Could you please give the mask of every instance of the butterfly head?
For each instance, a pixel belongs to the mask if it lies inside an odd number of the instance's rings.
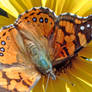
[[[37,62],[34,62],[38,64],[36,65],[38,69],[41,73],[49,76],[54,80],[56,79],[56,77],[54,73],[52,68],[52,64],[50,60],[47,55],[46,56],[43,52],[42,54],[40,50],[39,56],[36,61]]]
[[[47,74],[49,76],[54,80],[56,79],[56,77],[53,71],[51,61],[46,57],[44,57],[44,53],[41,57],[40,55],[40,62],[39,60],[40,64],[40,67],[39,68],[40,72],[44,73],[42,74]]]

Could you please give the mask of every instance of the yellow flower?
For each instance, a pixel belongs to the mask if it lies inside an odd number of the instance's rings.
[[[0,16],[0,27],[7,25],[12,24],[18,16],[20,14],[26,10],[31,9],[33,7],[37,7],[41,6],[50,8],[51,9],[58,15],[62,13],[67,12],[76,14],[80,16],[87,16],[91,14],[92,14],[92,0],[0,0],[0,8],[4,9],[8,14],[8,18],[4,16]],[[48,83],[47,91],[46,92],[91,92],[92,90],[92,61],[88,60],[86,60],[80,57],[81,56],[87,57],[88,58],[92,58],[92,43],[89,44],[89,45],[79,52],[78,56],[74,59],[72,61],[72,67],[67,69],[65,72],[66,73],[61,73],[56,80],[54,80],[50,79]],[[38,83],[34,88],[32,92],[45,92],[46,84],[47,80],[46,78],[42,77],[40,81]]]

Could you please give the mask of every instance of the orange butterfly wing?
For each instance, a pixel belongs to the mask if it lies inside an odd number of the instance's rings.
[[[0,86],[4,91],[1,92],[8,92],[6,91],[11,92],[9,91],[16,92],[29,92],[38,81],[40,78],[41,77],[39,73],[35,71],[33,67],[28,69],[29,68],[21,67],[23,66],[17,67],[15,67],[11,66],[10,68],[6,68],[1,70],[0,68]]]
[[[37,31],[39,30],[40,32],[38,33],[44,35],[44,37],[49,38],[52,32],[53,32],[53,28],[55,24],[55,22],[53,22],[57,19],[56,18],[53,12],[51,11],[47,8],[39,7],[41,8],[36,9],[38,8],[32,8],[32,10],[27,11],[21,15],[19,17],[17,21],[16,19],[15,25],[19,30],[23,28],[24,23],[31,24],[35,26],[35,28],[39,29]]]
[[[0,35],[0,63],[5,64],[12,64],[17,62],[17,58],[16,57],[19,52],[15,42],[12,34],[11,33],[12,31],[16,31],[16,29],[12,27],[8,28],[3,28],[5,29],[1,30]]]
[[[0,86],[1,90],[5,90],[1,92],[13,91],[11,92],[15,91],[14,92],[16,91],[21,92],[25,92],[31,89],[37,82],[40,78],[41,76],[35,68],[35,67],[28,58],[28,57],[23,55],[25,50],[24,47],[23,43],[22,42],[21,36],[19,35],[17,30],[12,26],[8,27],[7,27],[1,30],[0,35]]]
[[[84,18],[86,17],[78,18],[75,14],[75,16],[68,13],[64,15],[61,14],[58,18],[55,29],[54,35],[56,35],[55,38],[54,47],[56,52],[55,53],[55,57],[56,61],[52,64],[56,64],[62,62],[62,60],[69,58],[70,58],[79,52],[85,45],[91,41],[91,22],[89,21],[92,19],[92,16],[90,20],[90,18],[91,17]]]

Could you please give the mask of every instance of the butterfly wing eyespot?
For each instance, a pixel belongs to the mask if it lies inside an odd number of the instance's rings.
[[[20,64],[20,62],[17,60],[23,58],[22,53],[20,52],[25,51],[21,36],[19,34],[17,30],[12,26],[8,26],[8,27],[5,28],[5,27],[1,29],[0,36],[0,63],[5,64],[13,64],[14,62],[14,64],[19,62]]]
[[[54,14],[52,13],[54,12],[50,12],[49,9],[47,9],[40,7],[42,8],[36,9],[38,8],[34,8],[26,13],[26,12],[22,15],[21,15],[20,19],[19,17],[15,24],[16,26],[19,30],[23,28],[23,24],[26,23],[30,24],[31,26],[31,24],[35,26],[37,29],[39,28],[40,29],[40,32],[39,33],[43,34],[45,37],[49,38],[49,37],[51,34],[53,30],[53,28],[55,24],[55,20],[56,18]],[[38,32],[39,30],[37,30]]]
[[[16,57],[18,50],[15,43],[13,38],[11,34],[11,31],[15,31],[16,30],[12,27],[10,28],[6,28],[2,30],[1,29],[0,36],[0,63],[7,64],[17,63],[16,62]],[[12,57],[11,58],[11,56],[12,56]]]

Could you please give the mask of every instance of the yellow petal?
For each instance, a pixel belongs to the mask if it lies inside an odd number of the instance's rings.
[[[41,0],[10,0],[13,4],[15,8],[19,8],[17,7],[19,6],[22,7],[18,9],[20,10],[17,9],[17,11],[22,10],[20,9],[22,8],[25,9],[21,12],[25,12],[23,11],[30,9],[34,7],[37,7],[42,6]],[[17,4],[15,4],[16,2]],[[18,6],[16,5],[18,4]]]
[[[69,73],[69,77],[70,81],[75,85],[70,85],[68,82],[67,85],[70,90],[70,92],[84,92],[84,88],[85,90],[85,92],[90,92],[91,89],[92,91],[92,88],[88,85],[85,83],[83,82],[85,81],[81,81],[84,79],[80,79],[75,75],[70,72]]]
[[[67,74],[69,78],[68,79],[75,85],[73,86],[68,83],[68,87],[70,88],[71,92],[82,92],[85,88],[85,92],[90,92],[91,89],[92,91],[92,74],[91,76],[92,72],[91,69],[92,71],[92,64],[89,64],[83,61],[78,58],[74,59],[76,60],[73,60],[72,66],[74,66],[70,69],[67,69]]]
[[[67,82],[63,80],[61,76],[60,78],[57,78],[57,80],[52,80],[50,77],[48,84],[47,91],[46,92],[58,92],[63,91],[61,92],[66,92],[65,83]],[[33,88],[32,92],[38,92],[36,91],[41,92],[45,92],[46,87],[47,78],[44,77],[44,78],[40,80],[38,84]],[[44,79],[44,83],[43,81]],[[66,76],[66,75],[65,74],[65,76]],[[64,76],[63,75],[63,77],[64,77]]]
[[[86,1],[82,0],[46,0],[46,2],[45,6],[48,7],[54,11],[56,11],[54,12],[58,15],[62,13],[63,11],[63,13],[66,12],[75,13],[81,16],[85,13],[84,12],[83,10],[82,12],[83,14],[81,14],[81,10],[81,9],[85,10],[86,13],[89,9],[89,7],[90,9],[92,5],[88,3],[90,3],[92,3],[92,1],[90,0],[91,1],[89,2],[89,0],[84,0]],[[86,11],[84,8],[86,4],[88,7],[87,6]],[[79,12],[79,13],[78,14],[78,12]]]
[[[68,86],[66,82],[66,92],[71,92],[69,87]]]
[[[46,0],[45,8],[46,7],[47,7],[54,11],[55,11],[56,1],[57,0]]]
[[[57,15],[59,15],[62,11],[63,7],[65,3],[65,0],[46,0],[46,2],[45,6],[53,10],[56,14]]]
[[[92,5],[92,0],[87,0],[89,1],[85,0],[88,1],[79,9],[80,10],[75,13],[81,16],[85,16],[84,15],[89,9],[91,9]]]
[[[38,92],[36,91],[40,92],[44,92],[45,90],[44,84],[46,80],[45,79],[43,76],[34,88],[33,88],[32,92]]]
[[[8,17],[7,17],[0,15],[0,30],[1,28],[1,27],[6,26],[7,26],[14,23],[15,19],[14,17],[9,14],[8,13]]]
[[[31,2],[33,6],[34,7],[38,7],[42,6],[42,4],[41,0],[31,0]]]
[[[92,84],[92,74],[91,76],[92,72],[92,64],[86,62],[78,58],[74,59],[76,60],[73,60],[72,66],[74,67],[67,71],[70,72],[72,72],[70,73],[76,76],[81,78],[79,79],[82,79],[88,82],[90,83],[88,84]]]
[[[62,13],[63,12],[68,12],[73,13],[78,15],[83,16],[85,10],[86,13],[90,7],[91,9],[91,5],[89,6],[89,3],[91,3],[92,3],[92,1],[90,0],[91,1],[89,2],[89,0],[84,0],[86,1],[82,0],[66,0],[65,4],[64,5]],[[88,6],[87,9],[85,6],[85,5]],[[86,9],[83,8],[85,7]],[[58,5],[58,7],[59,7],[59,6]],[[84,10],[84,11],[83,12],[83,10]]]
[[[33,7],[35,7],[42,6],[41,1],[42,0],[0,0],[0,7],[8,12],[8,13],[16,18],[18,17],[18,15],[26,10],[31,9]]]
[[[26,10],[31,9],[33,6],[31,0],[17,0],[17,2],[18,2],[21,7],[22,5],[22,9],[23,8]],[[12,1],[14,0],[10,0]]]
[[[46,0],[41,0],[43,8],[44,6],[45,8]]]
[[[77,57],[77,58],[72,61],[74,61],[73,65],[74,65],[75,68],[76,66],[76,70],[79,68],[83,71],[89,74],[90,76],[92,73],[91,69],[92,67],[92,63],[87,62],[89,61],[84,60],[79,57]],[[77,69],[77,67],[78,67],[78,68]]]
[[[66,0],[65,5],[64,3],[63,11],[61,12],[66,12],[75,13],[80,10],[80,9],[88,0],[83,1],[85,0]],[[59,6],[58,5],[58,7],[59,7]]]
[[[87,16],[92,15],[92,8],[90,8],[89,10],[88,8],[88,12],[87,10],[83,15],[83,16]]]
[[[55,12],[58,16],[62,11],[63,7],[65,3],[65,0],[56,0]]]
[[[14,7],[19,14],[24,12],[26,10],[28,9],[24,6],[23,2],[20,1],[22,0],[10,0],[11,5]],[[30,0],[28,0],[28,1],[29,1]],[[18,15],[17,16],[18,18]]]
[[[69,0],[70,2],[69,6],[66,8],[69,8],[69,12],[76,13],[78,11],[80,11],[81,7],[82,7],[90,0],[84,0],[86,1],[82,0],[71,0],[73,1]],[[66,0],[66,1],[67,1],[68,0]],[[87,3],[87,5],[88,5],[88,4]]]
[[[88,47],[92,47],[92,41],[86,46]]]
[[[91,47],[86,47],[81,50],[78,55],[81,56],[87,57],[88,58],[92,58],[92,47],[90,46]]]
[[[70,6],[71,8],[70,4],[71,6],[71,0],[65,0],[65,3],[62,10],[62,13],[69,12],[70,12]],[[72,1],[73,1],[74,0],[72,0]],[[72,7],[73,7],[73,6],[72,5]]]
[[[16,18],[17,18],[17,17],[19,14],[12,4],[11,4],[9,0],[0,0],[0,7],[6,11],[11,15]]]
[[[73,86],[72,86],[68,84],[69,88],[70,88],[71,92],[83,92],[85,88],[85,92],[90,92],[91,89],[92,91],[92,83],[88,82],[91,80],[87,81],[84,79],[80,77],[79,77],[76,75],[70,72],[71,78],[71,80],[73,80],[75,85]],[[84,74],[84,76],[85,76],[85,75]],[[87,77],[88,77],[88,76],[87,75]],[[90,78],[90,77],[89,76],[89,78]]]

